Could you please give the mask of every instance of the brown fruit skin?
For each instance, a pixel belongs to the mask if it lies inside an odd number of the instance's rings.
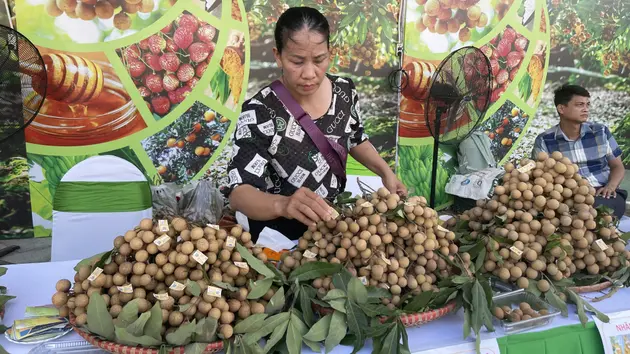
[[[124,12],[122,11],[115,15],[114,16],[114,21],[113,19],[114,25],[115,27],[120,30],[126,30],[130,28],[131,24],[131,18]]]
[[[53,304],[56,308],[60,308],[68,303],[68,295],[64,292],[56,292],[52,297],[52,302]]]
[[[56,284],[56,290],[59,292],[67,292],[69,291],[71,286],[71,282],[69,280],[65,279],[60,279]]]

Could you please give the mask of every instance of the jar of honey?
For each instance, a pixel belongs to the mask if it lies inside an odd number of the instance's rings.
[[[108,142],[127,136],[146,128],[146,125],[133,102],[123,86],[110,63],[99,61],[93,61],[103,70],[104,83],[102,92],[98,97],[83,104],[71,104],[46,98],[39,112],[33,121],[25,130],[26,142],[36,144],[58,146],[75,146],[90,145]]]

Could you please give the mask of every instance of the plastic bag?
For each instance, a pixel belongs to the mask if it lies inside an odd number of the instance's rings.
[[[488,198],[497,179],[504,173],[504,169],[492,168],[488,168],[464,175],[456,174],[451,177],[444,190],[449,194],[450,194],[464,198],[475,200],[480,200]]]
[[[193,181],[182,188],[182,195],[180,201],[180,215],[190,222],[204,224],[217,224],[222,216],[224,201],[219,189],[215,187],[212,181],[208,180]]]
[[[177,216],[179,213],[179,208],[177,198],[177,194],[180,188],[175,183],[164,183],[157,186],[151,186],[152,196],[152,204],[154,217],[157,219],[170,219]]]

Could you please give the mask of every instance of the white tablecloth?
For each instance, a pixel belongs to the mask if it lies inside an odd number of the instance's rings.
[[[58,279],[73,279],[74,272],[73,268],[77,261],[9,265],[6,275],[0,278],[0,284],[8,287],[8,293],[18,297],[7,303],[4,324],[10,326],[15,319],[24,318],[25,307],[50,304],[51,298],[55,291],[54,287]],[[449,315],[436,321],[414,328],[408,328],[409,344],[412,353],[442,346],[459,344],[465,342],[462,338],[463,315],[460,310],[460,313]],[[630,309],[630,289],[621,289],[611,298],[592,304],[599,310],[606,313],[611,313]],[[536,329],[536,331],[546,330],[555,327],[579,323],[574,307],[570,307],[570,315],[566,318],[559,316],[548,326]],[[0,335],[0,342],[10,354],[28,353],[35,345],[19,345],[8,342],[4,337]],[[63,341],[82,340],[76,333],[70,333],[56,341]],[[495,333],[482,333],[482,338],[491,338],[505,336],[498,327]],[[339,346],[331,352],[340,354],[350,352],[349,347]],[[630,219],[626,218],[620,228],[624,232],[630,231]],[[371,343],[368,342],[360,353],[371,353]],[[584,297],[594,297],[602,294],[585,294]],[[313,353],[310,349],[304,347],[303,353]]]

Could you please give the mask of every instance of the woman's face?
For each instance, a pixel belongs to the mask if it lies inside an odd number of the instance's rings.
[[[315,93],[323,81],[329,65],[329,52],[326,37],[314,31],[305,29],[294,33],[285,43],[281,55],[274,47],[274,53],[278,66],[283,69],[284,84],[295,93],[302,96],[307,96]]]

